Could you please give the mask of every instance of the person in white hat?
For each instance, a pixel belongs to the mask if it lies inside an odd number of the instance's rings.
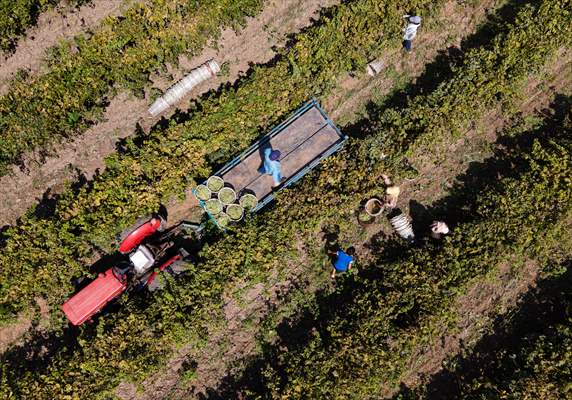
[[[431,232],[431,236],[435,239],[441,239],[442,237],[450,232],[450,230],[446,223],[442,221],[433,221],[433,222],[430,226]]]
[[[412,49],[412,40],[416,37],[417,31],[421,23],[421,17],[417,16],[406,15],[402,17],[407,20],[408,24],[406,28],[403,30],[404,34],[403,39],[404,39],[403,44],[404,47],[409,53]]]

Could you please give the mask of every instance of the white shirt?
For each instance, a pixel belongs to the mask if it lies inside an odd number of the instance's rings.
[[[420,24],[418,24],[408,23],[407,27],[403,30],[404,34],[403,39],[406,40],[413,40],[415,37]]]

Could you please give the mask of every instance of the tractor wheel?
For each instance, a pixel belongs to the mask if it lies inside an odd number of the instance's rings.
[[[174,262],[167,268],[164,270],[171,274],[174,278],[176,278],[181,275],[188,269],[188,264],[180,260],[178,260]]]
[[[147,288],[150,292],[153,292],[164,289],[165,283],[159,273],[153,280],[153,281],[146,286]]]

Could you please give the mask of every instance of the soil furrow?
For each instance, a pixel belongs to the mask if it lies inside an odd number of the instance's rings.
[[[244,365],[244,360],[256,355],[256,331],[252,333],[252,327],[247,327],[243,324],[242,329],[238,327],[229,330],[222,336],[210,341],[211,345],[205,346],[206,353],[200,351],[198,357],[193,354],[196,350],[188,349],[186,354],[178,353],[169,364],[168,372],[157,374],[144,386],[159,388],[175,398],[187,398],[217,388],[226,377],[240,373],[240,364]],[[401,77],[408,80],[421,74],[427,63],[434,59],[442,51],[452,46],[458,46],[462,39],[475,30],[478,24],[484,20],[489,9],[498,5],[500,1],[488,0],[472,8],[461,6],[452,0],[443,8],[440,19],[457,18],[463,21],[465,25],[453,28],[448,26],[421,33],[415,54],[406,55],[399,51],[385,54],[386,65],[393,65]],[[374,77],[363,74],[357,77],[343,77],[340,82],[340,89],[325,101],[325,106],[338,120],[347,121],[354,119],[361,107],[374,96],[387,96],[394,88],[395,76],[382,73]],[[197,374],[191,383],[186,384],[172,374],[179,374],[183,359],[192,358],[197,364]],[[134,387],[123,383],[116,393],[126,399],[150,398],[143,394],[135,394]],[[260,314],[259,319],[266,317],[268,309],[254,303],[249,303],[249,308],[256,308]],[[420,194],[416,192],[404,193],[404,203]],[[367,242],[383,228],[378,227],[368,232]],[[453,178],[463,166],[456,165],[456,171],[446,170]],[[309,294],[318,290],[319,285],[310,289],[304,285],[304,290]],[[360,254],[367,252],[367,246],[356,245]],[[293,288],[297,285],[288,286],[284,281],[282,287]],[[228,348],[221,348],[228,343],[233,344]],[[272,308],[280,308],[280,304],[276,303]],[[299,278],[318,279],[307,276]],[[292,290],[302,290],[298,287]],[[247,333],[245,342],[245,330]]]
[[[63,40],[71,39],[76,35],[94,28],[106,17],[120,15],[124,7],[132,1],[128,0],[93,0],[78,9],[62,3],[53,9],[41,14],[35,26],[27,30],[25,37],[20,39],[14,52],[0,55],[0,96],[5,94],[9,89],[9,83],[18,70],[24,70],[31,75],[43,72],[43,62],[47,50]]]
[[[529,261],[521,271],[510,271],[500,266],[498,274],[503,283],[478,282],[468,289],[467,295],[459,299],[459,334],[451,334],[443,331],[443,337],[435,339],[435,347],[420,349],[412,359],[411,368],[404,377],[403,382],[411,387],[421,383],[421,379],[438,372],[442,367],[443,361],[461,351],[463,341],[473,339],[475,335],[483,332],[482,325],[491,322],[499,309],[510,309],[516,305],[519,298],[534,286],[538,275],[538,264]],[[476,125],[482,128],[483,132],[469,131],[463,136],[468,139],[450,144],[447,161],[421,169],[418,177],[402,184],[403,193],[400,197],[400,203],[405,211],[413,201],[429,205],[436,200],[445,197],[450,186],[442,183],[451,182],[474,162],[482,161],[493,154],[493,145],[501,131],[509,126],[511,118],[504,117],[499,109],[484,116]],[[568,53],[562,53],[568,55],[549,67],[549,78],[545,80],[530,79],[523,99],[517,109],[527,115],[539,112],[549,106],[555,94],[568,88],[572,77],[564,73],[569,57]],[[369,250],[367,243],[386,227],[377,224],[373,229],[368,229],[367,236],[363,242],[354,244],[361,260],[367,258]],[[358,110],[350,106],[339,116],[348,118]],[[239,330],[228,331],[226,343],[232,343]],[[227,365],[227,376],[232,375],[237,366]],[[250,349],[257,349],[255,336],[251,335]],[[395,393],[394,389],[388,388],[384,395],[391,398]],[[367,95],[358,90],[357,95],[362,102]],[[543,96],[537,96],[539,87],[551,89],[543,90]],[[197,394],[193,388],[189,388],[185,395]],[[212,363],[214,358],[211,354],[206,363]],[[226,377],[222,374],[218,379],[219,384]],[[247,351],[245,356],[252,356],[252,351]],[[209,381],[216,381],[213,376],[208,376]],[[220,351],[220,348],[212,347],[212,351]],[[308,295],[311,294],[308,288],[304,288]],[[197,378],[198,385],[205,386]],[[378,85],[367,85],[371,89]],[[225,354],[225,358],[231,358],[230,354]]]
[[[145,99],[138,99],[125,93],[121,93],[111,101],[105,112],[104,121],[96,124],[79,137],[61,144],[47,158],[38,153],[28,154],[24,157],[24,168],[14,167],[11,174],[0,177],[0,201],[4,206],[0,212],[0,226],[14,223],[27,209],[38,202],[50,203],[49,199],[62,190],[66,181],[76,180],[79,173],[89,179],[98,171],[104,169],[104,158],[115,151],[117,141],[134,133],[138,124],[147,131],[162,117],[167,118],[173,114],[176,108],[185,109],[191,100],[221,85],[234,82],[254,64],[267,62],[274,57],[273,47],[283,45],[289,34],[296,32],[311,24],[321,8],[336,4],[338,0],[273,0],[268,2],[263,12],[256,18],[249,19],[247,25],[241,32],[237,33],[229,29],[224,31],[216,47],[206,49],[198,56],[189,60],[180,56],[179,66],[168,66],[170,78],[154,77],[155,87],[164,90],[181,78],[191,69],[210,59],[214,59],[220,64],[228,62],[229,72],[199,86],[180,103],[157,118],[148,117],[147,108],[152,101]]]

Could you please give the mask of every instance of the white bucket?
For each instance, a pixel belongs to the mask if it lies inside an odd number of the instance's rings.
[[[408,241],[411,242],[414,240],[414,234],[410,219],[404,214],[402,213],[390,219],[391,224],[398,234],[399,236]]]

